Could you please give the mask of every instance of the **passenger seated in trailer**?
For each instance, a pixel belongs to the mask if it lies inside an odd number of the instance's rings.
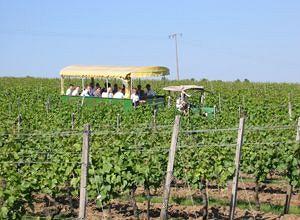
[[[70,84],[68,90],[67,88],[66,94],[67,96],[71,96],[74,89],[74,85],[72,84]]]
[[[147,83],[146,88],[146,97],[149,98],[154,97],[156,94],[152,89],[149,83],[148,85]]]
[[[89,85],[90,87],[90,96],[93,96],[95,90],[94,83],[91,82]]]
[[[138,95],[136,93],[136,89],[132,89],[131,95],[131,99],[134,106],[137,106],[139,102],[139,100],[140,100]]]
[[[99,87],[101,90],[100,84],[97,82],[94,89],[96,91]]]
[[[94,90],[92,94],[93,96],[97,97],[101,97],[101,88],[99,83],[96,83],[95,88],[94,86]],[[99,95],[100,92],[100,96]]]
[[[101,87],[96,88],[98,87],[94,88],[96,89],[93,95],[95,97],[101,98],[99,97],[101,97]]]
[[[117,84],[114,84],[112,92],[113,92],[113,94],[117,93],[119,91],[118,86]]]
[[[80,92],[80,87],[79,86],[75,86],[77,87],[73,90],[71,95],[74,96],[79,96]]]
[[[125,86],[123,83],[122,88],[122,92],[125,96],[125,89],[126,91]]]
[[[110,87],[108,87],[107,92],[103,92],[102,94],[102,98],[113,98],[112,88]]]
[[[86,97],[91,96],[91,88],[88,84],[88,87],[87,85],[81,94],[81,96]]]
[[[122,99],[124,98],[124,93],[123,95],[122,90],[120,87],[117,92],[113,95],[113,98]]]
[[[104,83],[104,87],[102,88],[101,93],[107,92],[107,85],[108,87],[109,88],[111,89],[111,85],[110,83]],[[112,91],[113,90],[111,90],[111,91]]]
[[[140,100],[144,99],[145,94],[144,89],[143,91],[141,85],[138,85],[137,88],[136,94],[138,95]]]

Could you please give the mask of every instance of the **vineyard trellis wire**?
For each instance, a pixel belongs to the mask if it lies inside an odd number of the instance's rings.
[[[37,151],[41,151],[54,149],[63,152],[53,156],[61,159],[61,164],[68,157],[74,157],[79,162],[77,155],[81,154],[79,143],[81,143],[82,128],[85,123],[90,123],[95,131],[101,133],[102,130],[117,130],[117,113],[121,113],[120,127],[121,131],[125,132],[138,126],[148,120],[148,125],[141,125],[141,127],[149,127],[149,133],[138,133],[142,136],[136,140],[135,134],[123,134],[122,137],[114,135],[114,131],[108,134],[92,135],[91,155],[95,155],[92,159],[96,174],[91,175],[93,181],[98,176],[105,176],[98,170],[103,168],[100,163],[115,163],[115,161],[102,160],[110,155],[107,149],[119,151],[121,144],[123,149],[119,155],[126,155],[124,160],[131,161],[138,151],[142,150],[142,154],[153,155],[154,160],[160,152],[159,148],[164,145],[167,149],[171,133],[165,133],[166,137],[159,144],[160,140],[149,139],[151,128],[152,114],[140,113],[137,108],[135,120],[132,120],[121,112],[108,110],[104,107],[100,114],[94,116],[94,110],[90,111],[84,106],[80,108],[76,105],[67,108],[59,102],[59,97],[55,94],[58,81],[48,80],[29,79],[25,78],[21,80],[17,79],[9,80],[3,79],[0,83],[6,91],[0,97],[3,104],[1,108],[1,118],[0,133],[9,133],[9,136],[1,136],[0,146],[9,150],[18,152],[16,156],[22,154],[20,145],[24,147],[26,152],[30,152],[29,147]],[[214,93],[222,93],[222,112],[218,112],[215,119],[209,119],[191,118],[191,126],[183,123],[182,130],[201,130],[213,128],[232,128],[237,124],[238,116],[238,106],[245,106],[245,111],[249,113],[249,126],[278,125],[290,125],[288,113],[288,93],[291,93],[293,112],[293,121],[299,113],[298,85],[243,83],[230,83],[197,81],[193,83],[200,83],[207,87],[213,86]],[[244,166],[253,168],[254,160],[256,165],[265,164],[271,164],[265,158],[273,161],[276,166],[270,168],[280,171],[280,175],[285,178],[284,170],[288,170],[280,166],[289,161],[278,162],[276,158],[282,161],[287,159],[289,155],[296,155],[291,149],[295,148],[293,128],[277,130],[257,130],[248,132],[246,127],[246,136],[243,149],[248,160],[242,162],[242,172],[253,176],[257,176],[255,169],[243,170]],[[205,132],[192,134],[180,133],[180,141],[177,154],[194,152],[186,155],[191,159],[186,161],[185,165],[200,169],[204,168],[206,156],[215,162],[230,161],[224,158],[223,151],[231,155],[234,149],[236,137],[236,130],[223,132]],[[51,130],[55,132],[71,129],[71,112],[76,113],[74,131],[79,133],[75,135],[67,135],[60,137],[50,134]],[[160,112],[157,117],[156,124],[168,124],[172,128],[171,121],[175,114],[167,109],[168,113]],[[12,132],[12,128],[19,113],[22,117],[20,133],[33,133],[44,132],[44,136],[35,135],[31,136],[21,135],[17,138],[18,131]],[[213,105],[217,103],[217,97],[213,95],[207,95],[205,102]],[[195,169],[189,169],[186,174],[191,188],[197,187],[189,175]],[[0,157],[11,161],[18,159],[9,153],[8,157],[4,155]],[[157,91],[163,85],[159,82],[150,82]],[[63,158],[64,151],[73,151],[78,153]],[[45,104],[49,98],[51,103],[48,114]],[[65,176],[64,171],[56,171],[58,175]],[[10,87],[18,88],[19,93],[15,93]],[[60,163],[54,160],[55,163],[46,165],[50,167]],[[214,159],[213,151],[219,157],[218,161]],[[152,134],[159,137],[164,135],[158,132]],[[180,169],[180,165],[175,165],[175,172]],[[28,91],[33,91],[32,97],[28,97]],[[264,170],[268,166],[261,166],[258,170]],[[44,169],[39,168],[38,174],[42,174]],[[45,155],[33,155],[34,159]],[[164,150],[161,154],[167,155],[168,151]],[[17,81],[20,81],[22,86],[18,87]],[[129,145],[133,148],[137,145],[137,149],[129,149]],[[203,164],[192,163],[197,160]],[[220,174],[219,179],[227,175]],[[191,83],[191,81],[184,81],[181,83]],[[94,190],[89,189],[91,196]],[[36,177],[32,173],[27,176]],[[107,185],[115,186],[107,181]],[[151,147],[153,151],[146,151]],[[210,167],[219,167],[214,164]],[[110,156],[116,157],[117,153]],[[67,149],[63,149],[67,146],[71,146]],[[62,164],[62,168],[68,168]],[[175,159],[181,160],[179,156]],[[113,169],[112,173],[117,174]],[[211,173],[216,171],[211,169]],[[214,181],[213,177],[208,177]],[[26,178],[22,181],[26,183]]]
[[[81,136],[83,131],[63,131],[61,132],[50,132],[29,134],[20,132],[15,134],[16,136],[19,135],[24,136],[33,137],[42,136],[40,137],[51,136],[63,137],[72,136]],[[134,129],[133,131],[116,133],[115,131],[109,132],[105,132],[94,130],[91,131],[91,137],[95,137],[99,135],[119,135],[142,134],[150,134],[148,133],[157,134],[164,132],[152,130],[150,131],[145,131],[145,129]],[[237,131],[237,128],[222,128],[220,129],[209,129],[187,130],[183,130],[179,133],[183,135],[188,134],[196,135],[199,133],[204,133],[229,132]],[[287,129],[293,130],[296,126],[257,126],[245,128],[245,132],[248,130],[252,132],[257,131],[261,131],[276,130],[274,131],[289,130]],[[122,151],[130,152],[133,150],[145,151],[146,153],[153,152],[161,152],[161,150],[166,150],[166,154],[170,150],[165,146],[161,148],[152,149],[154,150],[144,148],[143,145],[134,145],[136,146],[127,147],[122,150],[122,148],[118,148]],[[180,145],[179,144],[178,148],[198,147],[202,145],[206,147],[227,146],[231,146],[237,145],[232,143],[211,143],[205,144],[188,146]],[[292,144],[297,142],[295,141],[282,141],[280,142],[245,142],[244,145],[270,145],[285,144],[285,143]],[[42,162],[36,161],[15,161],[16,164],[24,163],[29,164],[46,164],[51,162],[45,161],[40,161]],[[3,163],[10,163],[14,161],[0,161]],[[14,134],[3,133],[0,135],[12,135]],[[158,124],[158,128],[166,128],[171,126],[161,127]],[[97,148],[97,150],[102,150],[106,147],[100,147],[102,148]],[[83,162],[76,162],[75,164],[79,165]],[[40,152],[42,154],[49,152]],[[74,164],[74,163],[64,163],[67,164]],[[171,134],[171,131],[166,132]],[[52,163],[57,163],[56,161]],[[61,162],[62,164],[65,162]]]

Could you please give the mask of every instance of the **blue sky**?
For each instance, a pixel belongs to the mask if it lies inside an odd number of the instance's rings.
[[[53,0],[49,1],[35,0],[18,1],[0,0],[0,76],[25,76],[58,77],[59,70],[65,66],[73,64],[126,65],[161,65],[169,67],[171,71],[171,78],[175,78],[175,51],[174,42],[168,38],[169,33],[178,32],[184,34],[179,40],[179,61],[181,78],[207,78],[211,80],[231,80],[248,78],[252,81],[299,82],[300,78],[300,1],[294,0],[239,0],[155,1],[99,1]]]

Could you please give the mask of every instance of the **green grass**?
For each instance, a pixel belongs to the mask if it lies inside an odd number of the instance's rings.
[[[169,204],[174,204],[186,206],[198,205],[202,205],[203,201],[201,197],[194,197],[192,202],[191,198],[179,197],[170,197]],[[282,205],[276,205],[268,203],[261,203],[260,207],[262,212],[269,213],[277,214],[278,215],[282,213],[284,208]],[[248,201],[240,200],[237,202],[237,206],[239,209],[246,210],[251,210],[255,209],[255,203],[251,201],[251,208]],[[228,206],[229,208],[229,201],[222,199],[210,198],[209,201],[209,206]],[[151,197],[151,203],[155,203],[157,204],[162,203],[162,197],[158,196],[155,196]],[[300,214],[300,207],[295,206],[291,206],[290,209],[290,214]],[[136,197],[136,201],[141,203],[147,201],[147,197],[140,195]],[[126,200],[129,198],[122,197],[122,200]]]
[[[286,184],[286,180],[283,178],[274,178],[272,179],[267,179],[262,183],[269,184]],[[242,178],[243,182],[248,183],[255,183],[255,179],[254,178],[246,177],[247,178]]]

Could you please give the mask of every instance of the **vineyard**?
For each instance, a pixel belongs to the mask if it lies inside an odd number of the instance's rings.
[[[83,138],[85,125],[89,124],[89,161],[87,191],[87,219],[111,218],[126,219],[159,219],[163,201],[163,193],[175,116],[179,114],[174,106],[176,95],[171,93],[172,107],[158,108],[157,112],[150,106],[141,106],[129,112],[124,110],[119,106],[102,103],[95,106],[86,106],[81,102],[71,105],[63,103],[60,98],[60,83],[58,79],[28,78],[1,78],[0,83],[0,148],[0,219],[34,219],[38,217],[44,217],[48,219],[73,219],[78,217]],[[245,117],[245,121],[240,166],[240,172],[237,197],[236,219],[275,219],[287,212],[296,219],[300,217],[300,146],[299,142],[300,84],[235,82],[182,80],[182,81],[163,80],[141,80],[143,89],[148,82],[158,94],[170,95],[161,89],[169,85],[192,84],[202,85],[210,92],[205,95],[205,105],[216,106],[216,114],[212,117],[205,117],[200,114],[181,115],[170,194],[168,214],[170,218],[185,219],[191,218],[218,219],[228,219],[233,178],[235,173],[235,159],[240,117]],[[198,96],[190,97],[198,102]]]

